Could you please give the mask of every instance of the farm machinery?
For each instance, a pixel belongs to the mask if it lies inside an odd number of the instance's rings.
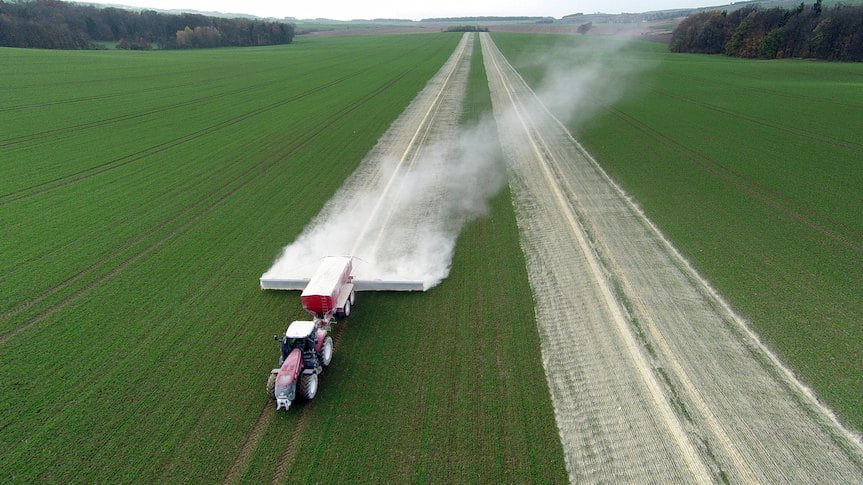
[[[313,400],[317,393],[319,376],[331,363],[334,351],[334,342],[330,334],[332,324],[349,317],[356,299],[356,291],[422,291],[425,285],[420,281],[355,280],[353,276],[353,257],[329,256],[322,259],[317,269],[310,278],[260,278],[261,289],[302,290],[300,299],[303,309],[312,316],[312,320],[292,322],[282,336],[274,336],[280,347],[278,367],[271,370],[267,383],[267,394],[275,401],[276,409],[287,409],[298,397],[304,400]]]

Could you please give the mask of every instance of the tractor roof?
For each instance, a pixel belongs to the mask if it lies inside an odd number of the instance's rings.
[[[289,338],[302,338],[306,337],[314,331],[315,327],[315,322],[311,321],[294,321],[286,330],[285,336]]]

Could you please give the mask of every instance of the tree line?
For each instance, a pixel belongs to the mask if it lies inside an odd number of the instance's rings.
[[[427,18],[421,19],[421,22],[435,22],[439,23],[454,22],[490,22],[513,21],[532,21],[546,19],[554,19],[551,17],[527,16],[477,16],[473,17],[456,17],[434,18]]]
[[[823,8],[821,0],[817,0],[813,5],[807,6],[802,3],[794,9],[745,7],[731,12],[715,11],[698,13],[685,18],[673,31],[670,46],[671,52],[716,53],[748,58],[815,58],[828,60],[863,61],[863,6],[848,6],[838,5],[829,9]]]
[[[446,32],[487,32],[490,30],[486,27],[475,26],[467,25],[463,25],[461,26],[452,26],[445,29]]]
[[[195,14],[167,14],[149,10],[138,12],[115,8],[100,8],[90,5],[80,5],[54,0],[40,0],[17,2],[7,2],[0,0],[0,46],[57,49],[89,49],[99,47],[96,42],[115,41],[120,49],[149,49],[155,46],[164,49],[232,46],[255,46],[291,43],[294,36],[294,24],[240,18],[234,19],[211,17]]]

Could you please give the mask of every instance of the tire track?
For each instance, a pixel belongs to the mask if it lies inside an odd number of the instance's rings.
[[[25,142],[57,135],[62,135],[96,127],[117,123],[177,109],[239,94],[247,94],[250,90],[272,86],[273,80],[269,80],[219,93],[213,94],[176,103],[172,103],[158,107],[132,113],[125,114],[70,126],[4,139],[0,139],[0,148],[11,146]],[[364,68],[309,90],[313,92],[332,86],[372,70],[385,63],[381,62]],[[397,60],[408,56],[417,49],[413,49],[392,60]],[[4,197],[10,194],[1,194],[0,198]]]
[[[597,254],[613,287],[620,289],[616,295],[633,319],[638,330],[636,334],[644,348],[655,348],[669,364],[682,390],[703,418],[712,435],[716,437],[716,443],[726,455],[730,456],[737,475],[746,483],[754,483],[758,481],[738,449],[726,433],[717,417],[711,410],[674,355],[667,341],[657,329],[657,324],[641,299],[629,295],[638,295],[621,263],[614,258],[614,253],[598,236],[598,230],[588,214],[580,204],[578,192],[572,185],[559,159],[550,154],[547,158],[554,180],[561,181],[561,188],[579,224],[583,229],[591,247],[598,248]],[[667,377],[664,384],[669,388],[672,400],[680,406],[685,419],[692,421],[684,403],[679,398],[680,393]],[[534,133],[544,146],[548,146],[539,133]],[[716,467],[722,470],[722,464],[715,463]],[[644,328],[649,335],[645,335]]]
[[[253,453],[257,448],[259,443],[275,413],[272,403],[268,398],[251,430],[247,435],[239,453],[228,472],[223,482],[225,484],[237,483],[243,476],[247,470],[251,458]]]
[[[698,150],[691,148],[614,107],[604,108],[626,123],[659,142],[663,145],[672,149],[697,165],[706,172],[729,184],[735,188],[749,195],[754,199],[785,214],[826,237],[858,253],[863,254],[863,246],[848,236],[840,233],[813,219],[819,216],[819,212],[795,202],[788,204],[784,198],[777,200],[772,196],[770,191],[766,191],[755,182],[732,170]],[[802,208],[813,217],[808,217],[799,210],[794,210],[791,205]],[[858,232],[851,228],[847,228],[853,232]],[[848,227],[843,224],[839,223],[843,227]]]
[[[721,80],[715,77],[707,79],[681,73],[676,73],[678,77],[689,79],[698,83],[713,83],[728,86],[735,90],[744,90],[762,94],[767,94],[773,96],[801,101],[813,101],[832,105],[843,108],[853,107],[856,108],[863,108],[863,104],[859,103],[854,103],[846,100],[842,101],[815,96],[774,91],[774,90],[747,85],[743,85]]]
[[[851,141],[828,135],[825,135],[774,123],[752,116],[719,106],[680,95],[658,88],[652,88],[651,91],[673,99],[698,106],[713,111],[727,115],[734,119],[747,121],[760,126],[781,131],[797,136],[827,144],[834,147],[853,150],[858,150],[863,147],[863,143]]]
[[[111,270],[56,302],[47,308],[6,333],[0,336],[0,344],[4,343],[62,308],[77,297],[109,278],[126,267],[142,258],[166,242],[183,233],[193,224],[218,205],[254,180],[266,173],[285,158],[314,140],[330,126],[346,116],[370,100],[385,92],[389,88],[415,69],[413,66],[323,121],[316,128],[290,145],[280,154],[269,159],[265,158],[225,184],[224,189],[236,182],[237,184],[227,192],[201,207],[186,221],[142,250],[126,258]],[[186,210],[187,212],[201,205],[219,193],[220,188],[199,201],[198,205]],[[64,287],[69,286],[73,281],[63,283]],[[240,180],[250,173],[250,177],[243,181]],[[83,273],[73,279],[80,279]],[[32,306],[35,301],[25,306]]]
[[[369,217],[369,223],[373,223],[379,206],[389,197],[388,191],[389,185],[395,180],[401,170],[405,172],[410,171],[430,137],[439,115],[444,105],[444,95],[450,88],[450,83],[459,68],[470,62],[470,54],[464,55],[473,51],[473,37],[465,37],[455,54],[456,58],[433,102],[404,151],[393,173],[376,206]],[[375,255],[396,208],[395,204],[389,206],[387,211],[371,246],[370,254]],[[363,240],[362,233],[357,239],[352,252],[355,255]],[[394,196],[397,201],[405,188],[399,186]],[[406,166],[400,167],[406,162]],[[466,78],[466,74],[461,75]]]
[[[36,184],[29,187],[19,189],[0,195],[0,206],[55,190],[145,158],[168,150],[211,133],[228,127],[245,120],[309,96],[375,69],[385,63],[378,63],[290,97],[250,111],[236,117],[221,121],[194,132],[97,165],[92,167]],[[227,96],[240,93],[245,93],[249,90],[273,84],[268,81],[258,84],[181,103],[183,105]],[[414,49],[396,58],[395,60],[410,56]],[[173,106],[166,109],[173,109],[177,106]],[[4,146],[0,140],[0,147]]]
[[[309,416],[311,407],[310,403],[306,403],[291,433],[290,439],[277,464],[271,483],[274,485],[279,485],[285,481],[285,475],[293,466],[301,439],[308,425]]]
[[[238,78],[246,78],[250,74],[246,72],[215,78],[208,78],[204,80],[199,79],[195,81],[165,86],[159,86],[146,89],[132,90],[114,93],[78,97],[53,101],[0,107],[0,112],[47,107],[91,101],[98,101],[139,94],[144,94],[191,86],[211,85],[221,81]],[[258,76],[283,70],[285,66],[279,66],[254,72]],[[320,63],[337,59],[342,56],[339,54],[322,58]],[[321,67],[301,73],[305,76],[308,76],[325,68]],[[263,86],[265,83],[260,83],[249,86],[252,88]],[[212,71],[208,68],[201,71]],[[159,78],[168,76],[158,75]],[[273,84],[269,80],[266,84]]]
[[[0,195],[0,206],[59,189],[143,159],[156,154],[161,153],[212,133],[232,126],[241,122],[329,88],[362,73],[367,69],[338,79],[283,100],[247,112],[239,116],[218,122],[196,131],[109,161],[69,174]],[[230,95],[225,93],[218,97]]]

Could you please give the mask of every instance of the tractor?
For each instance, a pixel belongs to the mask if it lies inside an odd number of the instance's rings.
[[[418,281],[354,280],[353,275],[353,257],[329,256],[323,258],[314,274],[309,278],[261,278],[261,289],[300,290],[302,308],[312,315],[313,321],[293,321],[281,338],[277,335],[273,338],[280,342],[280,356],[277,368],[271,370],[267,382],[267,394],[275,401],[276,409],[287,409],[298,396],[305,400],[313,400],[317,393],[319,376],[331,362],[335,345],[329,334],[332,323],[349,317],[356,298],[354,290],[379,291],[424,291],[424,282]]]

